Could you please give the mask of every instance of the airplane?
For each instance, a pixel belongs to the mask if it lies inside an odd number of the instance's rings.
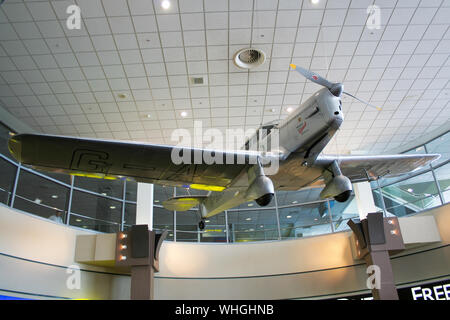
[[[344,93],[372,107],[378,108],[344,91],[342,83],[333,83],[317,74],[291,63],[291,68],[309,80],[324,87],[317,91],[281,122],[262,125],[266,136],[256,135],[257,142],[268,142],[277,131],[279,142],[278,150],[250,150],[247,142],[242,150],[212,150],[201,148],[183,147],[181,152],[189,161],[174,163],[172,154],[181,150],[178,146],[38,134],[23,133],[12,136],[8,143],[10,152],[19,162],[42,170],[108,179],[127,178],[140,182],[207,190],[208,194],[201,196],[177,196],[162,202],[167,210],[186,211],[198,206],[199,229],[204,230],[205,219],[246,202],[254,201],[260,206],[267,206],[272,200],[275,190],[287,190],[296,191],[305,187],[324,186],[320,194],[321,199],[333,198],[339,202],[346,202],[351,195],[353,183],[400,175],[416,170],[439,158],[439,154],[359,155],[320,155],[344,121],[341,98]],[[243,161],[206,163],[193,160],[196,154],[214,153],[215,159],[243,159]],[[264,171],[274,160],[279,161],[278,171],[269,177]]]

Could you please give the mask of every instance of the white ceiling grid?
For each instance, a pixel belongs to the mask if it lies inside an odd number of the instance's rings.
[[[172,0],[169,10],[162,9],[159,0],[120,0],[34,1],[6,0],[0,11],[0,98],[2,105],[13,114],[38,130],[47,133],[174,144],[170,136],[175,128],[193,129],[194,120],[202,121],[203,128],[256,128],[262,123],[287,117],[287,107],[295,107],[320,88],[289,69],[290,62],[312,70],[334,81],[343,81],[345,90],[384,108],[379,112],[347,97],[343,99],[345,121],[336,137],[326,150],[330,153],[347,153],[351,151],[378,153],[393,149],[441,126],[449,121],[449,69],[450,37],[449,29],[450,1],[418,0],[320,0],[316,6],[308,0]],[[264,64],[250,71],[238,69],[231,61],[235,52],[247,46],[262,49],[268,57]],[[71,3],[81,7],[82,25],[80,30],[69,30],[66,26],[66,9]],[[366,27],[367,7],[376,3],[381,9],[381,29],[370,30]],[[190,77],[205,77],[204,85],[190,85]],[[187,117],[181,117],[181,111],[187,111]]]

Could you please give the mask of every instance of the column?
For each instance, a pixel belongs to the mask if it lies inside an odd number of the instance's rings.
[[[378,211],[375,204],[372,191],[371,186],[369,182],[362,182],[358,183],[353,183],[353,187],[357,204],[359,216],[360,216],[360,220],[366,219],[368,213],[372,212],[376,212]]]
[[[148,225],[150,230],[154,229],[153,228],[153,184],[142,183],[138,183],[137,188],[137,194],[136,217],[136,225]]]

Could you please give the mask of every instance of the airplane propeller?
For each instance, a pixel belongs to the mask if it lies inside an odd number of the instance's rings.
[[[375,108],[380,111],[381,108],[373,105],[363,100],[362,100],[347,92],[343,91],[343,83],[333,83],[329,81],[321,76],[308,70],[298,66],[294,64],[290,64],[290,67],[295,70],[303,76],[309,80],[315,83],[325,87],[329,89],[329,90],[334,96],[339,97],[343,94],[345,94],[371,107]]]

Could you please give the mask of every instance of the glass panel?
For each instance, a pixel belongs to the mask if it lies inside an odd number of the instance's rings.
[[[95,220],[96,222],[94,230],[104,232],[108,232],[109,228],[104,228],[105,223],[114,223],[120,225],[122,213],[122,202],[114,200],[105,197],[93,195],[85,192],[75,190],[73,191],[71,212],[72,212],[80,216],[84,216]]]
[[[17,167],[14,165],[8,162],[2,158],[0,158],[0,202],[8,205],[10,204],[16,173]]]
[[[387,213],[396,215],[397,216],[402,216],[414,213],[440,205],[441,203],[438,193],[437,187],[432,176],[431,171],[420,175],[382,188],[382,192],[386,206]]]
[[[434,153],[441,154],[441,156],[437,161],[433,162],[432,166],[435,166],[441,163],[443,163],[449,159],[450,159],[450,132],[447,132],[447,133],[436,139],[426,144],[427,152],[430,153]]]
[[[330,200],[330,205],[332,214],[333,228],[334,232],[338,232],[347,230],[351,230],[346,223],[351,219],[359,219],[359,215],[356,200],[353,194],[348,201],[342,203],[334,200]]]
[[[166,239],[168,240],[172,240],[174,239],[173,232],[173,211],[170,211],[158,206],[154,206],[153,209],[153,228],[155,231],[158,230],[166,230],[170,231]]]
[[[99,194],[117,198],[122,199],[123,197],[123,188],[124,180],[116,179],[118,180],[112,180],[91,178],[76,176],[74,178],[75,180],[74,185],[76,187],[84,189],[95,192]]]
[[[307,189],[298,191],[277,191],[277,202],[279,207],[287,205],[299,204],[302,203],[321,200],[319,195],[323,188],[311,188]]]
[[[199,235],[201,235],[200,242],[227,242],[226,227],[226,223],[225,214],[226,213],[222,212],[218,214],[206,219],[205,222],[205,227],[204,231]]]
[[[242,242],[253,241],[274,240],[278,240],[278,231],[276,213],[275,207],[270,209],[250,210],[238,210],[228,211],[228,220],[230,232],[230,242]]]
[[[127,179],[126,184],[126,200],[136,202],[137,200],[137,182],[133,181],[128,181]]]
[[[443,166],[442,166],[437,169],[435,169],[436,180],[437,180],[440,187],[441,193],[442,193],[444,202],[446,203],[450,202],[450,163],[447,164]]]
[[[68,185],[71,185],[71,177],[69,174],[61,173],[49,172],[41,170],[34,169],[32,170],[42,174],[49,177],[62,182]]]
[[[116,223],[95,219],[89,217],[81,216],[72,213],[70,216],[70,220],[69,224],[76,227],[104,232],[107,233],[115,233],[120,231],[120,225]]]
[[[69,196],[69,188],[48,180],[24,170],[21,170],[20,173],[14,203],[14,208],[35,214],[42,217],[48,218],[56,222],[65,223]]]
[[[173,187],[166,186],[154,185],[154,203],[157,205],[161,205],[162,202],[172,197],[173,197],[174,189]]]
[[[187,211],[181,212],[176,212],[176,224],[177,234],[176,241],[186,241],[193,242],[191,241],[198,242],[198,225],[199,219],[197,214],[197,210],[191,210]]]
[[[125,224],[130,226],[136,224],[136,204],[128,203],[125,204],[124,225]]]
[[[293,207],[281,208],[279,209],[281,234],[282,239],[297,238],[301,237],[317,235],[331,232],[330,222],[328,216],[328,210],[326,201],[319,203],[304,205]]]

